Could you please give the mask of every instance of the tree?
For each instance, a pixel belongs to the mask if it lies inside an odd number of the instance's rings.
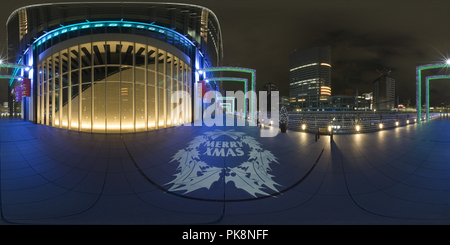
[[[280,112],[280,124],[287,124],[288,122],[288,114],[287,109],[283,106],[282,105]]]

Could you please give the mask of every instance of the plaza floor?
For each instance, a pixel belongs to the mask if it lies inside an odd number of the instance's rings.
[[[30,123],[18,119],[0,118],[1,185],[0,202],[2,214],[0,224],[143,224],[186,225],[209,224],[226,225],[361,224],[450,224],[450,118],[437,118],[427,122],[367,133],[334,135],[334,141],[330,143],[328,136],[323,136],[316,142],[313,133],[290,131],[271,137],[261,137],[261,127],[251,126],[224,126],[181,126],[147,132],[123,134],[101,134],[69,131]]]

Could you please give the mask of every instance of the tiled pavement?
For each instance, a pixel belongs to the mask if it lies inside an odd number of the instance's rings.
[[[1,224],[246,224],[450,224],[450,118],[437,118],[429,122],[369,133],[335,135],[333,144],[324,135],[316,142],[312,133],[289,131],[273,137],[260,137],[260,127],[213,127],[183,126],[141,133],[104,135],[69,131],[30,123],[18,119],[0,118],[1,181]]]

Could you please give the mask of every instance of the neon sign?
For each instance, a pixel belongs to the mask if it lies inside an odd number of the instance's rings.
[[[125,21],[99,21],[97,22],[89,22],[89,25],[85,22],[61,27],[45,33],[45,34],[35,40],[36,41],[32,42],[38,46],[42,44],[46,41],[61,34],[67,33],[69,31],[75,31],[79,29],[85,29],[95,27],[93,28],[102,27],[120,27],[118,26],[129,28],[135,27],[141,29],[147,29],[151,31],[154,31],[159,33],[164,34],[172,33],[182,39],[187,43],[195,47],[194,43],[184,36],[174,31],[158,25],[143,23],[139,22]]]
[[[444,68],[449,66],[450,65],[446,63],[442,63],[440,64],[430,64],[419,66],[416,67],[416,98],[417,118],[420,119],[421,119],[421,72],[422,70],[440,68]],[[418,120],[417,123],[420,124],[421,124],[421,120]],[[427,115],[427,120],[429,120],[428,116]]]

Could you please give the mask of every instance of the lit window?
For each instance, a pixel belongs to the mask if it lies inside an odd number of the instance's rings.
[[[319,63],[310,63],[312,64],[303,65],[292,69],[289,71],[292,71],[303,68],[316,65],[319,65]]]

